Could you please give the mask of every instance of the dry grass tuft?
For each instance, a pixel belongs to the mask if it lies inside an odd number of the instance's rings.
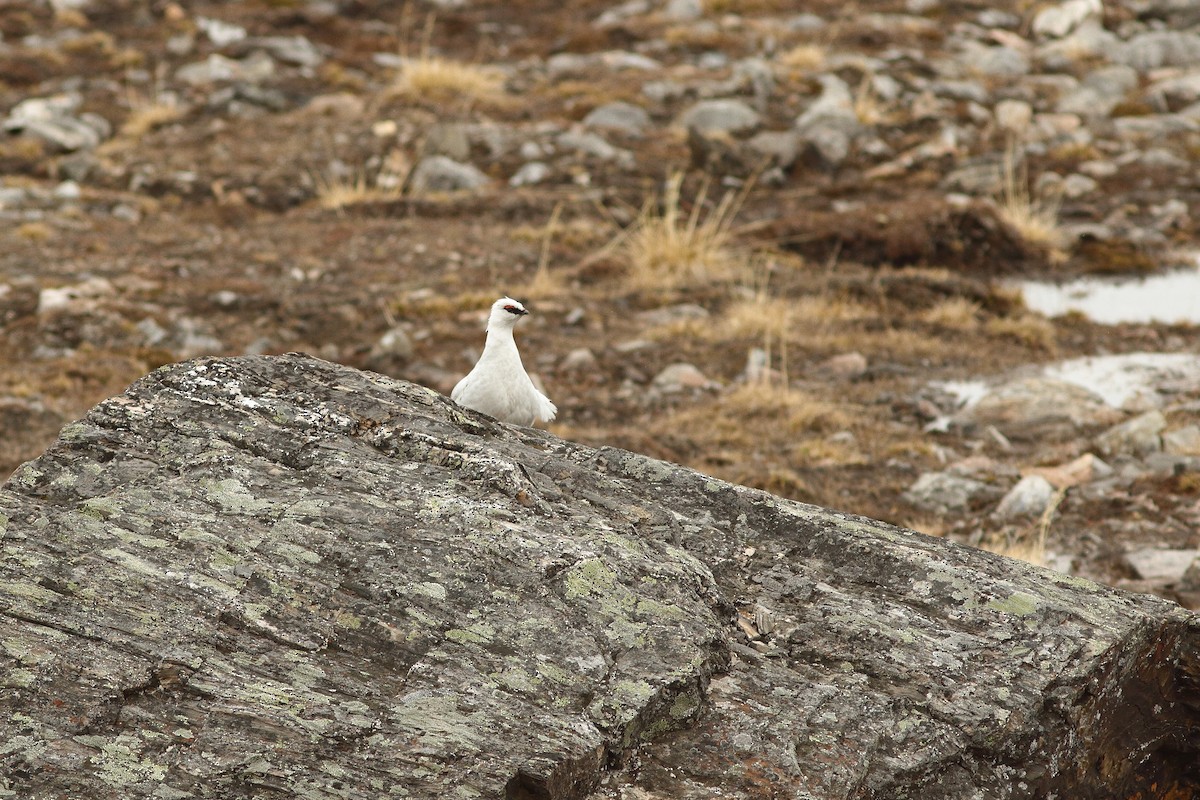
[[[1014,145],[1010,146],[1006,152],[1004,167],[1004,185],[1002,195],[999,199],[999,215],[1026,243],[1044,249],[1052,262],[1060,262],[1066,258],[1067,237],[1058,220],[1061,197],[1036,198],[1031,195],[1024,166],[1018,168]]]
[[[859,122],[866,126],[873,126],[893,122],[897,115],[885,106],[882,100],[873,88],[871,77],[868,73],[862,79],[855,93],[854,102],[854,112]]]
[[[412,161],[401,150],[392,150],[383,161],[374,175],[369,175],[365,168],[361,168],[350,174],[313,174],[317,202],[320,207],[331,210],[339,210],[345,207],[363,203],[388,201],[400,198],[412,167]]]
[[[990,319],[985,323],[985,331],[990,335],[1014,340],[1031,348],[1050,353],[1055,352],[1057,348],[1057,336],[1053,324],[1042,316],[1031,314],[1023,314],[1016,317],[1002,317]]]
[[[172,98],[157,98],[153,100],[134,101],[131,112],[120,128],[120,135],[137,140],[151,131],[180,120],[188,110]]]
[[[17,236],[28,241],[38,243],[46,242],[54,237],[55,233],[52,227],[42,222],[33,221],[31,222],[26,222],[17,227],[15,232]]]
[[[561,272],[551,272],[549,268],[551,242],[560,229],[559,220],[562,210],[562,202],[556,204],[545,227],[541,241],[541,247],[538,265],[533,279],[519,290],[524,297],[545,297],[560,293],[564,287],[564,280]]]
[[[803,72],[816,72],[824,65],[827,55],[826,48],[821,45],[813,43],[805,43],[792,48],[780,55],[779,63],[786,68]]]
[[[920,318],[923,322],[956,331],[973,331],[979,327],[979,314],[981,310],[980,304],[962,297],[950,297],[921,312]]]
[[[733,337],[746,336],[778,340],[786,337],[790,327],[795,305],[794,301],[784,298],[761,295],[749,300],[738,301],[726,308],[720,315],[721,327],[724,333]]]
[[[424,53],[417,58],[406,59],[389,92],[391,96],[440,100],[458,98],[465,98],[477,101],[494,100],[503,94],[504,75],[494,68],[451,60]]]
[[[769,424],[775,435],[796,436],[807,433],[827,433],[848,428],[852,420],[839,406],[812,396],[805,392],[777,384],[756,383],[742,385],[717,400],[718,409],[714,416],[712,409],[697,409],[705,419],[704,425],[711,425],[718,431],[728,426],[730,430],[743,436],[751,427],[746,420],[752,420],[757,424]]]
[[[681,195],[683,175],[678,173],[669,179],[660,203],[653,197],[645,204],[637,220],[620,237],[621,246],[629,260],[631,268],[629,279],[639,288],[671,288],[691,283],[731,277],[745,266],[734,249],[732,223],[744,197],[729,191],[707,215],[702,216],[707,197],[707,181],[693,200],[690,213],[684,211]]]

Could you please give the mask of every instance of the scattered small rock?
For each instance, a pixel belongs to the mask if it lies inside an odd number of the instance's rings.
[[[866,373],[868,366],[868,362],[865,356],[858,352],[854,351],[833,356],[818,364],[813,369],[814,374],[827,376],[844,380],[850,380],[858,377]]]
[[[1009,439],[1026,441],[1036,439],[1059,441],[1072,438],[1086,428],[1115,421],[1121,415],[1094,393],[1076,384],[1050,378],[1032,377],[1006,383],[988,391],[984,396],[955,415],[952,420],[958,425],[993,425]]]
[[[1113,470],[1109,465],[1091,453],[1087,453],[1066,464],[1052,467],[1036,467],[1023,470],[1024,474],[1041,476],[1057,489],[1068,488],[1104,478],[1112,474]]]
[[[955,475],[948,472],[925,472],[902,496],[907,502],[923,510],[941,513],[966,510],[978,499],[998,497],[1000,493],[995,487],[981,481]]]
[[[658,373],[652,381],[652,387],[665,394],[678,393],[687,390],[700,390],[718,388],[719,384],[709,379],[694,365],[687,363],[677,363],[668,366]]]
[[[1170,455],[1189,456],[1200,456],[1200,426],[1194,424],[1162,434],[1163,450]]]
[[[1055,5],[1044,8],[1035,16],[1032,25],[1033,32],[1038,36],[1060,38],[1077,28],[1086,20],[1099,17],[1103,12],[1102,0],[1065,0]]]
[[[1181,580],[1200,555],[1200,550],[1192,549],[1165,549],[1145,548],[1124,554],[1124,561],[1140,579],[1173,583]]]
[[[567,372],[585,372],[593,370],[597,367],[598,362],[596,356],[589,348],[584,347],[571,350],[563,359],[559,365],[560,371]]]
[[[682,127],[695,130],[702,134],[708,134],[720,132],[734,135],[751,132],[760,125],[760,115],[742,101],[734,99],[702,100],[683,112],[679,118],[679,123]]]
[[[1009,519],[1022,516],[1034,516],[1042,514],[1050,504],[1056,492],[1055,487],[1045,478],[1039,475],[1028,475],[1020,480],[1001,500],[994,512],[994,516],[1000,519]]]
[[[625,102],[613,102],[599,106],[591,111],[583,120],[583,124],[587,127],[617,130],[630,135],[640,135],[650,124],[649,114],[641,107]]]
[[[698,320],[707,319],[710,315],[707,309],[694,303],[681,303],[640,312],[636,315],[639,322],[647,326],[658,326],[667,325],[686,320]]]
[[[473,165],[455,161],[445,156],[437,155],[424,158],[414,168],[411,180],[412,189],[419,192],[448,192],[478,189],[490,183],[490,178]]]
[[[1162,413],[1156,409],[1145,413],[1112,428],[1097,437],[1096,445],[1100,452],[1110,457],[1119,455],[1142,456],[1161,451],[1163,447],[1161,432],[1166,428],[1166,420]]]
[[[509,179],[509,186],[516,187],[539,184],[546,180],[552,173],[550,166],[544,162],[538,161],[532,161],[521,166]]]

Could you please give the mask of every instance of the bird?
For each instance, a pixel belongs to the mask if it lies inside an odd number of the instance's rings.
[[[491,307],[484,350],[473,369],[456,384],[450,398],[460,406],[487,414],[503,422],[530,427],[536,422],[550,422],[558,414],[555,404],[534,386],[522,363],[514,338],[513,329],[517,322],[529,313],[520,302],[508,297],[499,298]]]

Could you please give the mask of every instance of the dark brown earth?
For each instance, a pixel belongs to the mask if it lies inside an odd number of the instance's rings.
[[[789,497],[993,546],[1026,536],[1032,529],[990,522],[974,512],[944,519],[910,507],[900,495],[924,470],[941,468],[945,456],[985,455],[1010,468],[1061,463],[1086,449],[1083,440],[1056,446],[1014,440],[1011,451],[959,433],[927,434],[919,391],[931,380],[962,379],[1075,356],[1142,351],[1195,352],[1200,332],[1192,326],[1098,325],[1077,316],[1047,319],[1026,310],[1003,278],[1159,270],[1196,237],[1195,213],[1170,229],[1167,245],[1079,241],[1057,258],[1000,220],[992,200],[948,201],[940,182],[956,165],[1006,146],[995,131],[909,169],[879,171],[880,158],[856,152],[835,168],[806,152],[785,169],[763,178],[733,143],[725,154],[702,153],[672,121],[695,97],[669,99],[650,108],[653,125],[641,138],[606,132],[609,142],[634,154],[625,167],[586,156],[552,161],[550,178],[534,187],[509,188],[507,181],[523,163],[518,144],[545,121],[565,129],[605,101],[638,100],[645,75],[602,69],[556,77],[537,65],[556,53],[636,50],[650,42],[667,76],[685,81],[696,53],[718,49],[734,59],[759,52],[769,37],[779,51],[815,42],[829,51],[876,55],[901,46],[939,54],[945,32],[987,7],[1025,14],[1027,3],[942,3],[930,28],[880,27],[865,13],[905,12],[904,2],[804,4],[835,23],[815,36],[775,25],[790,3],[709,3],[710,28],[646,13],[602,30],[591,23],[610,3],[475,2],[458,9],[385,2],[107,2],[58,12],[32,1],[0,3],[0,108],[71,88],[117,132],[90,154],[64,153],[25,135],[0,137],[3,184],[28,189],[36,200],[0,213],[0,475],[38,454],[67,422],[161,364],[201,354],[302,351],[449,391],[481,347],[483,311],[501,293],[527,299],[535,314],[517,335],[525,358],[561,411],[549,430],[566,439],[628,448]],[[1101,504],[1065,498],[1049,531],[1048,549],[1080,555],[1082,574],[1112,582],[1129,577],[1118,556],[1139,542],[1174,548],[1200,547],[1200,478],[1189,474],[1149,479]],[[644,289],[618,240],[673,173],[685,173],[681,212],[706,218],[726,191],[748,186],[732,220],[734,269],[676,286]],[[404,194],[325,209],[318,196],[334,159],[372,176],[381,157],[412,165],[428,150],[439,123],[473,123],[508,131],[512,141],[493,151],[475,142],[468,158],[494,181],[478,192]],[[250,36],[303,36],[321,49],[325,61],[311,70],[278,64],[265,99],[214,103],[220,85],[188,86],[174,72],[215,52],[244,57],[237,44],[220,49],[196,31],[200,17],[241,25]],[[503,94],[473,100],[460,95],[409,97],[391,91],[397,71],[371,55],[419,51],[507,69]],[[1200,184],[1193,175],[1133,165],[1083,200],[1063,202],[1063,221],[1100,221],[1125,205],[1132,220],[1171,197],[1197,208]],[[766,128],[786,130],[820,90],[812,73],[780,70],[762,117]],[[933,121],[897,107],[875,131],[898,155],[922,144],[937,130]],[[662,395],[649,386],[656,373],[685,361],[722,386]],[[183,114],[143,133],[121,129],[158,92],[175,92]],[[737,388],[750,349],[766,345],[787,386]],[[38,291],[88,282],[96,296],[39,312]],[[1028,158],[1028,174],[1067,169],[1095,153],[1054,150]],[[688,303],[705,308],[707,319],[659,321],[643,312]],[[382,355],[374,346],[397,325],[409,335],[412,351]],[[866,370],[845,375],[825,362],[852,351],[866,357]],[[756,296],[765,316],[793,308],[786,320],[736,323]],[[596,365],[568,370],[562,360],[576,348],[590,348]],[[76,176],[83,194],[73,202],[53,199],[51,191]],[[173,55],[171,37],[195,35],[193,50]],[[1173,426],[1198,420],[1199,412],[1173,414]],[[861,76],[845,66],[838,72],[853,86]],[[147,319],[169,335],[147,337]],[[1109,10],[1108,26],[1131,14]]]

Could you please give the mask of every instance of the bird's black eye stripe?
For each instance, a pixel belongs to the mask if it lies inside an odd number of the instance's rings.
[[[508,311],[510,313],[518,315],[522,313],[522,310],[515,306],[511,305],[506,305],[508,306],[504,306],[504,310]]]

